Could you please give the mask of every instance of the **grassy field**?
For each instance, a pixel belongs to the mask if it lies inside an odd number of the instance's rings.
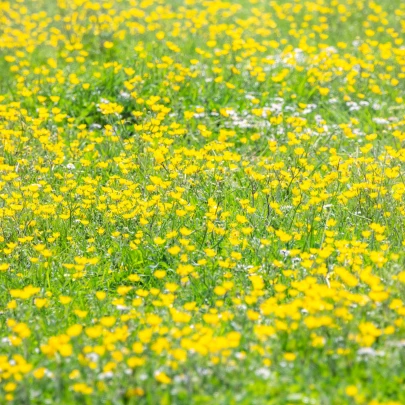
[[[27,405],[233,404],[256,405],[396,405],[405,404],[405,168],[405,3],[401,0],[240,0],[228,2],[213,0],[0,0],[0,404]]]

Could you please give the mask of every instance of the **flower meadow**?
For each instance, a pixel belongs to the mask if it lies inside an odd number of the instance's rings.
[[[405,404],[405,167],[405,3],[400,0],[0,0],[0,404],[121,404],[394,405]]]

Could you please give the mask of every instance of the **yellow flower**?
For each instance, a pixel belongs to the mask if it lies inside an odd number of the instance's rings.
[[[16,390],[17,386],[17,384],[12,382],[9,382],[5,384],[4,389],[5,392],[12,392]]]
[[[33,374],[36,379],[41,379],[45,376],[46,370],[46,368],[42,367],[40,368],[39,368],[35,370],[34,370]]]
[[[79,324],[76,324],[71,326],[67,329],[66,333],[68,336],[73,337],[80,335],[83,329],[83,326]]]
[[[107,294],[103,291],[97,291],[96,294],[95,294],[98,300],[103,301],[106,297]]]
[[[48,300],[45,298],[36,298],[34,301],[36,307],[40,309],[43,308],[48,305]]]
[[[159,383],[166,384],[170,384],[171,382],[171,378],[165,373],[161,371],[155,373],[155,378]]]
[[[160,237],[155,237],[154,239],[154,243],[158,245],[161,245],[165,243],[166,241],[166,240]]]
[[[177,255],[181,250],[181,248],[179,246],[175,245],[167,249],[168,252],[173,255]]]
[[[9,269],[10,265],[6,263],[1,263],[0,266],[0,271],[5,271]]]
[[[59,300],[61,303],[61,304],[65,305],[69,304],[72,300],[72,298],[67,296],[61,296],[60,295]]]
[[[286,354],[285,352],[283,356],[285,360],[291,362],[295,360],[296,358],[296,354],[287,352]]]
[[[356,386],[352,385],[348,386],[347,386],[345,390],[347,396],[353,397],[357,395],[358,394],[358,390]]]
[[[161,279],[165,277],[167,273],[166,271],[162,270],[157,270],[153,273],[156,278]]]

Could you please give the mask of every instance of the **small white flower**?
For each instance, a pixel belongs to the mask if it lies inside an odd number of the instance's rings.
[[[110,371],[108,372],[107,372],[99,374],[98,378],[102,380],[105,379],[109,379],[113,377],[113,373]]]
[[[89,360],[93,362],[97,362],[99,358],[99,355],[96,353],[93,352],[86,355],[86,356]]]
[[[264,367],[256,370],[255,374],[257,375],[255,376],[261,377],[265,379],[267,379],[271,377],[271,373],[269,369]]]
[[[357,352],[358,355],[374,356],[378,355],[378,352],[373,349],[374,348],[368,347],[364,347],[366,348],[360,348]]]

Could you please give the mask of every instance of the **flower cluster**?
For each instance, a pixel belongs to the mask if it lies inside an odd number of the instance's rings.
[[[15,404],[242,404],[405,405],[405,270],[405,179],[405,24],[405,3],[400,0],[216,1],[178,0],[4,0],[0,6],[0,402]]]

